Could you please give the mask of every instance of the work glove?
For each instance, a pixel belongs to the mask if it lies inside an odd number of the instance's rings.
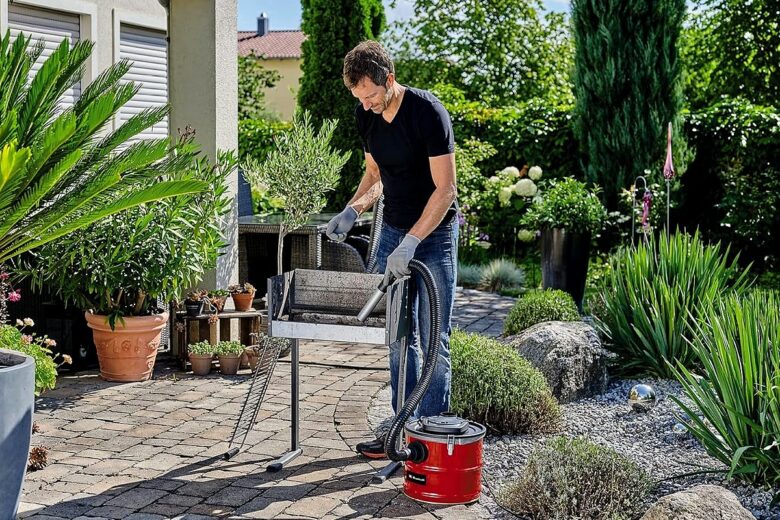
[[[399,245],[387,258],[387,267],[385,271],[385,282],[387,283],[391,276],[398,278],[409,275],[410,271],[408,266],[414,255],[417,247],[420,243],[420,239],[408,233]]]
[[[358,217],[357,211],[352,207],[348,205],[344,210],[332,218],[329,222],[326,229],[326,235],[329,239],[340,242],[344,241],[348,233],[354,225]]]

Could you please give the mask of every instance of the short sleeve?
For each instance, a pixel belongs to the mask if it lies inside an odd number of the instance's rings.
[[[366,123],[364,117],[364,111],[359,103],[355,108],[355,120],[356,124],[357,132],[360,138],[361,144],[364,152],[370,153],[366,137]]]
[[[428,157],[433,157],[455,153],[455,147],[454,134],[450,117],[447,111],[440,102],[435,101],[430,104],[428,109],[424,111],[423,116],[419,122],[420,133],[420,137],[425,141]]]

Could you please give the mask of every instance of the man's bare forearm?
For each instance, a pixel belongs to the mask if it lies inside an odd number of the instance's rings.
[[[434,191],[425,207],[421,216],[409,232],[422,241],[424,239],[439,226],[446,215],[457,195],[456,185],[452,184],[439,187]]]
[[[348,204],[361,214],[372,207],[382,194],[382,184],[378,175],[374,176],[366,172],[361,181],[355,194]]]

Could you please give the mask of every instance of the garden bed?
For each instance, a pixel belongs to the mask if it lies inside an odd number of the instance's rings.
[[[721,464],[706,453],[699,443],[687,433],[675,433],[673,428],[681,411],[668,397],[673,395],[681,399],[683,395],[680,385],[671,381],[612,380],[606,393],[595,397],[561,405],[563,416],[563,425],[559,433],[551,435],[488,435],[485,440],[485,470],[483,474],[491,492],[495,493],[506,483],[519,476],[531,451],[554,435],[583,436],[595,442],[612,448],[636,462],[656,481],[709,468],[723,468]],[[721,485],[735,493],[744,507],[751,511],[758,520],[767,520],[779,517],[780,509],[769,510],[772,493],[734,482],[727,482],[718,474],[692,476],[660,482],[647,499],[647,506],[662,496],[705,483]],[[651,384],[657,393],[658,403],[649,413],[631,412],[626,400],[630,387],[640,382]],[[387,419],[392,413],[390,406],[390,386],[378,393],[369,409],[368,417],[371,428],[378,432],[390,425]],[[498,517],[512,518],[496,510],[492,499],[483,495],[481,502]]]

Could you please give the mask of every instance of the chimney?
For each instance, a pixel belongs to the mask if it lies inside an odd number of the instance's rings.
[[[269,19],[266,13],[263,11],[257,19],[257,35],[262,36],[266,35],[269,31]]]

